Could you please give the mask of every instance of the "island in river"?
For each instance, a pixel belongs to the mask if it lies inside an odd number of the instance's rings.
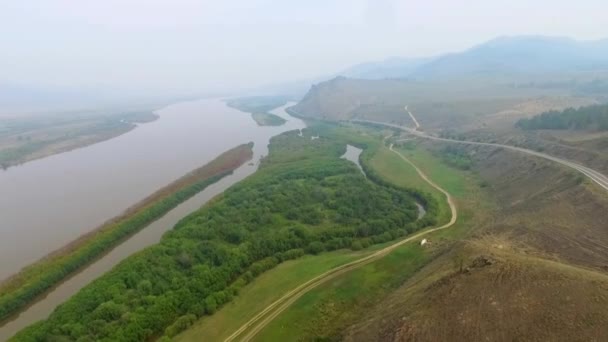
[[[244,112],[251,113],[252,117],[259,126],[280,126],[285,124],[286,120],[280,116],[270,113],[271,110],[278,107],[283,106],[288,102],[288,98],[284,96],[253,96],[247,97],[234,98],[227,101],[228,106],[232,107]]]
[[[253,143],[238,146],[224,153],[209,163],[185,175],[179,179],[162,188],[127,210],[122,214],[35,263],[25,268],[17,274],[0,284],[0,321],[27,305],[39,295],[119,243],[125,238],[142,229],[171,210],[181,203],[232,172],[252,158],[253,154]]]

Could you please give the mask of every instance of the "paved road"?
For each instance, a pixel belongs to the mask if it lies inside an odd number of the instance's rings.
[[[422,138],[451,143],[496,147],[519,152],[549,160],[571,168],[581,173],[590,179],[604,189],[608,191],[608,177],[597,171],[580,164],[543,153],[531,150],[513,146],[493,143],[489,143],[466,141],[457,140],[437,137],[408,127],[384,122],[368,120],[351,120],[354,122],[367,123],[386,126],[386,127],[397,128],[419,137]]]
[[[318,286],[347,272],[382,258],[398,247],[404,244],[420,238],[434,232],[448,228],[454,225],[458,217],[457,209],[452,197],[448,192],[436,184],[413,163],[399,152],[393,149],[391,144],[390,150],[400,156],[401,159],[413,166],[419,175],[428,183],[446,196],[446,200],[450,208],[451,214],[451,218],[449,222],[439,227],[429,229],[397,242],[370,255],[330,270],[302,284],[279,299],[268,306],[223,341],[230,342],[237,340],[245,342],[252,339],[274,319],[305,294]]]

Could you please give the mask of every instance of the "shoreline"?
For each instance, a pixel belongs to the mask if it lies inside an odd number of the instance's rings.
[[[132,131],[138,127],[138,125],[153,122],[158,120],[160,116],[152,111],[150,111],[147,117],[129,121],[121,120],[119,124],[126,124],[126,126],[109,129],[88,135],[84,134],[80,136],[76,136],[71,139],[50,141],[39,141],[40,147],[28,153],[23,153],[22,156],[16,157],[0,163],[0,172],[7,170],[11,168],[20,166],[33,161],[60,154],[87,147],[99,143],[119,137]],[[10,148],[0,149],[0,153],[21,148],[27,148],[27,145]],[[52,130],[52,126],[47,128]]]
[[[227,151],[203,166],[192,171],[163,187],[134,205],[126,209],[122,214],[111,219],[92,231],[81,236],[37,261],[27,266],[17,273],[0,282],[0,326],[7,324],[17,314],[38,301],[63,282],[71,278],[119,245],[126,239],[145,228],[181,203],[232,173],[239,167],[250,161],[253,156],[253,143],[241,145]]]

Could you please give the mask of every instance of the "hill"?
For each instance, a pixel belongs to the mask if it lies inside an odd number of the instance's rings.
[[[605,340],[607,336],[605,313],[608,295],[607,254],[600,246],[608,238],[603,230],[598,228],[608,203],[603,192],[569,172],[550,163],[503,151],[468,149],[474,159],[474,169],[487,185],[492,202],[496,205],[491,218],[481,222],[470,236],[447,253],[440,256],[393,292],[380,301],[343,334],[344,341],[439,341],[443,340],[460,341],[490,340],[495,341],[575,341]],[[459,271],[455,262],[459,258],[465,259],[463,272]]]
[[[299,116],[329,120],[347,120],[355,118],[362,118],[410,125],[410,119],[404,108],[407,104],[416,115],[421,124],[427,128],[446,127],[452,128],[474,122],[479,122],[481,117],[512,109],[517,105],[528,101],[532,98],[548,97],[553,98],[573,95],[574,90],[570,87],[560,88],[561,87],[550,88],[531,86],[520,87],[507,82],[491,82],[480,80],[429,81],[398,79],[372,80],[352,79],[339,77],[314,85],[296,106],[291,108],[291,113]],[[543,102],[550,103],[549,99]],[[549,109],[556,108],[550,105]]]

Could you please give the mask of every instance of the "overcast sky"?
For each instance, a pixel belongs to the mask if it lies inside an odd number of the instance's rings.
[[[500,35],[534,34],[568,36],[579,39],[596,39],[608,37],[607,13],[608,0],[516,0],[504,1],[482,0],[274,0],[0,0],[0,82],[14,82],[51,85],[97,85],[153,91],[206,91],[311,77],[334,72],[356,63],[394,56],[425,56],[460,50]]]

